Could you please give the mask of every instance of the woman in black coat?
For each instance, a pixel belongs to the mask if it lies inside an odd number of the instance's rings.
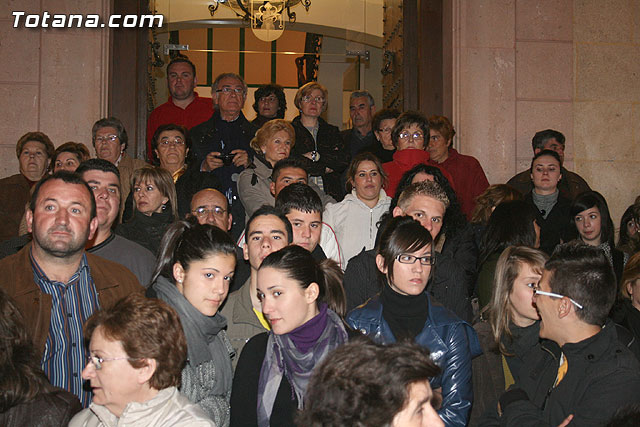
[[[525,196],[525,201],[535,207],[537,211],[536,221],[540,228],[540,249],[550,255],[558,244],[566,240],[566,236],[569,228],[570,210],[571,201],[562,196],[558,189],[558,184],[562,178],[560,157],[554,150],[543,150],[535,155],[531,164],[531,177],[534,189]]]
[[[304,161],[311,180],[318,184],[323,191],[341,202],[346,192],[341,183],[341,175],[346,169],[350,162],[350,156],[337,127],[329,124],[319,116],[327,109],[328,91],[324,86],[316,82],[309,82],[300,88],[296,94],[294,103],[301,113],[292,122],[295,132],[295,145],[292,149],[291,156],[300,158]]]
[[[170,172],[160,167],[148,166],[135,170],[130,181],[133,195],[133,216],[126,222],[118,226],[114,232],[143,246],[155,254],[157,253],[163,235],[167,228],[177,217],[177,199],[175,186]]]

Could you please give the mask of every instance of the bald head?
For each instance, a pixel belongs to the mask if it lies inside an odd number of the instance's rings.
[[[219,190],[208,188],[198,192],[192,197],[190,207],[191,215],[195,216],[200,224],[207,224],[214,225],[226,231],[230,229],[232,222],[232,216],[229,211],[228,200]]]

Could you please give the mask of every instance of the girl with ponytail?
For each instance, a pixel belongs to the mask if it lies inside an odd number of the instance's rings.
[[[271,324],[271,331],[253,337],[244,348],[236,369],[231,400],[232,411],[231,418],[233,426],[295,426],[293,419],[297,410],[304,407],[304,397],[313,368],[333,350],[347,341],[348,333],[342,321],[346,304],[346,300],[342,284],[342,272],[334,261],[327,259],[317,263],[310,252],[296,245],[291,245],[271,254],[264,259],[258,272],[258,297],[261,301],[262,311]]]
[[[201,225],[193,220],[177,222],[171,225],[162,239],[158,261],[147,295],[162,299],[177,311],[187,340],[188,354],[187,362],[182,372],[182,383],[179,391],[192,402],[198,404],[217,426],[229,426],[230,414],[229,402],[233,377],[231,359],[234,352],[225,331],[227,320],[217,311],[228,295],[229,285],[233,278],[236,262],[234,243],[229,235],[221,229],[207,224]]]

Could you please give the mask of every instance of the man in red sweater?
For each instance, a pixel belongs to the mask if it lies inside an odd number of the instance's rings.
[[[167,102],[159,106],[150,114],[147,124],[147,154],[149,161],[153,161],[153,151],[151,145],[152,138],[156,130],[160,125],[172,123],[182,125],[189,129],[209,119],[213,113],[213,106],[211,98],[201,98],[194,90],[197,84],[195,65],[185,56],[180,56],[173,59],[167,67],[167,79],[170,96]]]

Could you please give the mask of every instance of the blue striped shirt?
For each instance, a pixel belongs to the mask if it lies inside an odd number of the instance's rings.
[[[45,274],[31,254],[31,260],[35,282],[44,294],[52,295],[52,305],[49,332],[46,341],[41,364],[43,370],[53,385],[69,391],[77,396],[84,408],[88,407],[91,402],[91,391],[83,389],[82,371],[86,360],[83,332],[83,324],[99,307],[96,289],[90,274],[90,269],[84,254],[78,269],[66,284],[49,280]]]

